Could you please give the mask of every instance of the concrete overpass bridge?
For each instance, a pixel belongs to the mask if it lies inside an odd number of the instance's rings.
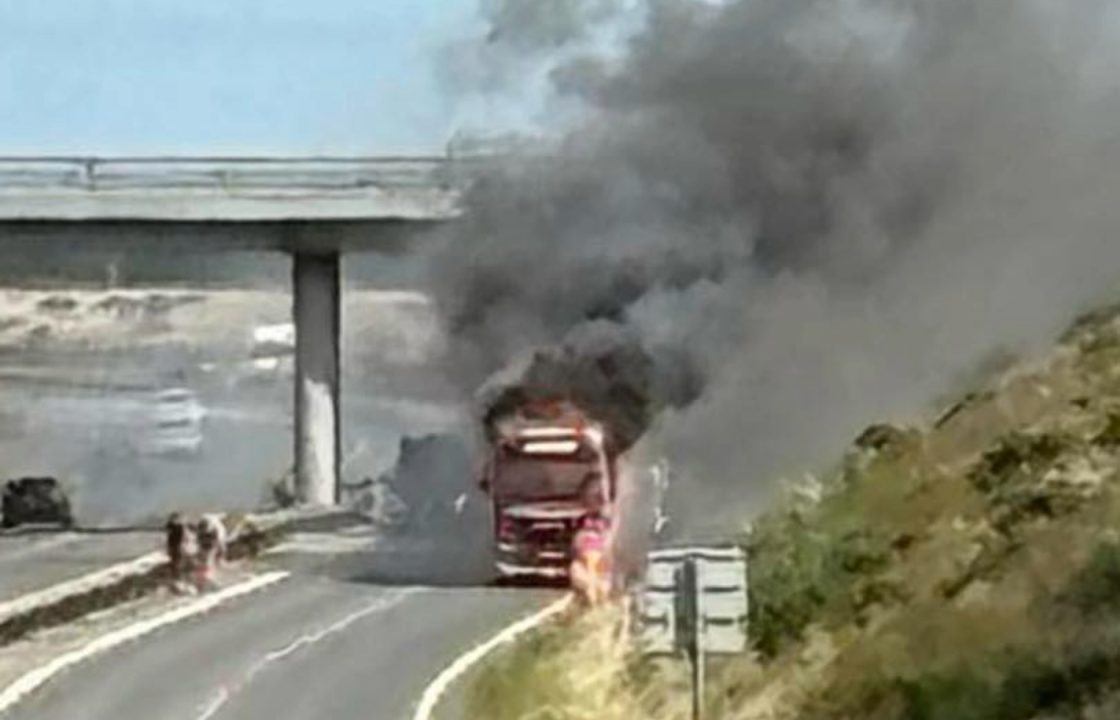
[[[293,318],[296,329],[295,413],[294,451],[297,494],[305,503],[327,505],[338,500],[340,453],[340,257],[344,252],[366,250],[405,252],[422,231],[457,217],[459,197],[477,163],[445,157],[314,158],[166,157],[107,158],[61,157],[0,157],[0,252],[15,252],[32,245],[63,250],[82,244],[137,252],[175,250],[210,252],[269,250],[292,255]]]

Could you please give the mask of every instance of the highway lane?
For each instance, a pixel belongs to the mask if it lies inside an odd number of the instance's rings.
[[[406,719],[427,683],[458,654],[521,615],[543,604],[545,595],[518,590],[382,587],[300,576],[258,595],[240,599],[211,615],[189,621],[95,659],[60,676],[16,708],[11,717],[41,720],[116,720],[237,718],[242,720],[291,719]]]
[[[163,534],[157,531],[82,532],[30,530],[0,533],[0,602],[4,601],[100,570],[162,548]]]
[[[383,585],[361,579],[360,563],[376,562],[376,555],[365,553],[345,558],[346,562],[317,564],[307,557],[282,557],[283,563],[296,571],[291,578],[257,594],[236,600],[211,614],[186,621],[87,661],[54,679],[14,709],[10,717],[22,720],[112,720],[313,719],[406,720],[426,685],[457,656],[520,617],[529,614],[556,597],[555,591],[475,587]],[[368,568],[367,578],[377,576],[376,568]],[[346,570],[326,572],[326,565]]]

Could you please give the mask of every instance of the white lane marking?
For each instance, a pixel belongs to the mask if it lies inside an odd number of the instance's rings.
[[[342,631],[354,623],[370,615],[387,610],[399,604],[410,595],[420,592],[421,588],[408,588],[382,597],[320,630],[302,636],[282,648],[269,652],[252,665],[239,681],[232,685],[220,688],[212,699],[201,708],[196,720],[208,720],[216,715],[227,702],[251,683],[255,677],[273,663],[282,660],[303,648],[310,646],[331,635]]]
[[[161,628],[206,612],[229,600],[252,592],[286,579],[291,574],[285,571],[275,571],[252,577],[245,581],[199,598],[190,603],[157,616],[105,634],[76,649],[58,656],[41,666],[26,673],[0,692],[0,714],[4,713],[25,697],[62,671],[96,655],[102,653]]]
[[[291,553],[297,553],[309,555],[336,555],[372,549],[377,539],[363,528],[366,534],[357,536],[318,535],[310,533],[293,533],[284,541],[265,550],[264,555],[273,555]]]
[[[18,548],[6,549],[0,553],[0,563],[17,560],[50,549],[76,542],[81,536],[75,533],[68,532],[41,539],[35,539]],[[5,541],[10,537],[14,539],[19,536],[1,536]]]
[[[426,688],[413,716],[413,720],[431,720],[435,709],[447,689],[473,666],[498,647],[508,643],[551,618],[566,610],[573,601],[573,596],[569,593],[542,610],[507,627],[489,639],[460,656],[442,671]]]
[[[75,594],[83,593],[120,580],[125,577],[143,574],[166,562],[166,555],[160,551],[155,551],[131,560],[119,563],[14,599],[0,604],[0,622],[15,616],[59,601]]]

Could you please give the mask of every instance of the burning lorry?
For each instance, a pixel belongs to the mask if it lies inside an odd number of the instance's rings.
[[[612,517],[619,491],[618,452],[607,428],[570,403],[528,403],[488,423],[488,445],[480,485],[489,496],[496,572],[502,578],[566,578],[572,562],[573,540],[589,516]]]

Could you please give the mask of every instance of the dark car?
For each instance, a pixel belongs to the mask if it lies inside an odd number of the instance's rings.
[[[2,527],[10,528],[29,523],[57,523],[68,528],[74,523],[69,500],[57,479],[50,477],[29,477],[9,481],[5,484],[2,499]]]

